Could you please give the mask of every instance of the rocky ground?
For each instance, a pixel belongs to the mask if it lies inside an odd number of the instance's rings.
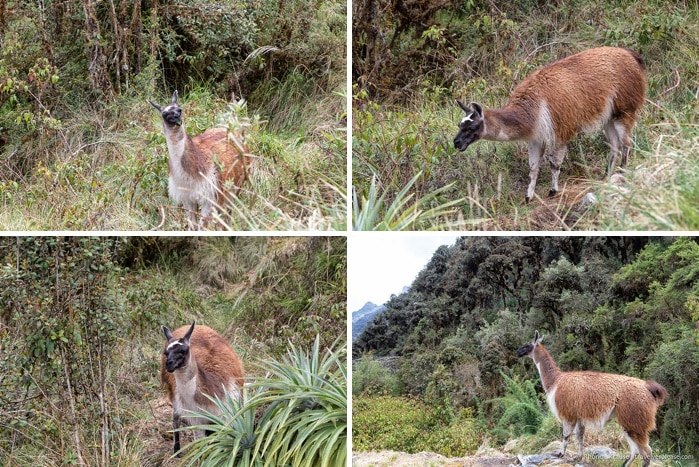
[[[489,448],[483,448],[473,455],[459,458],[450,458],[434,453],[424,452],[413,454],[391,451],[352,453],[352,467],[505,467],[514,466],[531,467],[544,466],[571,467],[589,467],[594,466],[605,460],[604,464],[623,462],[626,454],[622,452],[618,452],[606,446],[592,446],[585,448],[583,459],[579,460],[573,459],[578,451],[569,451],[563,459],[555,455],[560,449],[560,442],[554,442],[545,448],[542,454],[520,455],[503,452]],[[663,465],[653,461],[650,465]]]

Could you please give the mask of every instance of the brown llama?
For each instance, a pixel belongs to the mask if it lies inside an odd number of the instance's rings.
[[[652,451],[649,445],[649,432],[656,428],[655,419],[657,408],[664,403],[668,395],[664,387],[658,383],[621,375],[588,371],[561,372],[542,343],[537,330],[533,340],[529,343],[517,350],[517,357],[527,356],[532,358],[538,370],[550,409],[554,415],[563,425],[563,441],[560,456],[564,455],[570,435],[575,432],[578,444],[578,459],[583,457],[583,436],[586,428],[603,428],[611,418],[616,417],[630,448],[630,454],[623,465],[627,466],[640,454],[643,459],[643,467],[649,467]]]
[[[530,181],[525,199],[528,203],[533,198],[542,155],[548,154],[552,173],[552,187],[548,196],[554,196],[559,190],[558,181],[562,164],[567,152],[567,143],[582,130],[588,132],[602,126],[611,148],[607,171],[610,175],[621,150],[621,169],[625,168],[631,146],[631,134],[646,93],[647,81],[644,62],[640,55],[628,49],[609,47],[601,47],[584,51],[551,63],[534,72],[516,87],[504,108],[496,110],[483,110],[479,104],[471,102],[471,108],[456,100],[457,104],[468,114],[461,120],[454,142],[455,149],[462,151],[479,139],[498,141],[527,141],[530,172]]]
[[[178,104],[178,94],[175,90],[170,104],[163,106],[149,101],[161,114],[169,155],[168,167],[169,171],[168,190],[170,198],[177,204],[182,204],[187,212],[188,230],[197,230],[205,227],[214,209],[222,207],[231,197],[236,196],[247,179],[252,158],[241,134],[230,133],[227,128],[212,128],[199,135],[191,137],[186,133],[182,118],[182,109]],[[201,217],[197,224],[198,207],[201,211]]]
[[[226,391],[235,399],[241,400],[244,381],[243,366],[238,356],[222,336],[211,328],[193,323],[191,326],[182,326],[171,332],[166,326],[161,326],[167,342],[161,357],[161,382],[167,389],[168,395],[173,407],[174,449],[176,455],[180,449],[179,427],[182,421],[191,426],[207,424],[207,419],[191,416],[188,412],[205,410],[212,413],[219,413],[218,408],[208,397],[223,399]],[[203,437],[205,433],[198,429],[195,433],[195,439]]]

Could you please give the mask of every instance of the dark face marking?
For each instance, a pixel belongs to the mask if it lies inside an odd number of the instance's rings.
[[[528,355],[534,350],[534,346],[530,343],[526,345],[519,348],[516,353],[517,357],[520,358]]]
[[[183,339],[178,339],[169,344],[164,351],[164,354],[166,358],[165,366],[167,371],[171,373],[185,364],[189,353],[189,344]]]
[[[172,102],[166,106],[161,106],[157,104],[152,101],[149,101],[151,105],[159,111],[165,123],[171,126],[175,125],[180,126],[182,123],[181,117],[182,113],[182,108],[178,104],[178,94],[176,90],[173,95]]]
[[[466,112],[466,116],[460,122],[458,132],[454,139],[454,146],[457,150],[462,151],[466,150],[468,146],[482,137],[484,130],[484,124],[482,110],[478,104],[471,104],[474,108],[472,109],[457,100],[458,105]]]
[[[162,109],[161,115],[164,121],[171,125],[178,125],[178,126],[182,124],[181,115],[182,117],[182,108],[175,104],[171,104],[166,107]]]
[[[539,334],[536,330],[535,335],[533,340],[527,344],[519,348],[516,353],[517,357],[519,358],[530,355],[534,350],[536,346],[542,339]]]

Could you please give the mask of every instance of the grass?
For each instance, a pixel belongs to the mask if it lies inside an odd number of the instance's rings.
[[[0,163],[5,176],[0,179],[0,223],[5,230],[121,230],[126,231],[181,230],[186,228],[185,213],[181,207],[175,207],[167,196],[167,150],[157,114],[143,98],[128,97],[102,111],[91,113],[76,110],[55,132],[43,132],[37,140],[25,142],[19,150],[39,162],[25,161],[31,167],[22,171],[12,167],[21,154],[5,154]],[[238,199],[233,200],[231,214],[225,214],[214,223],[217,228],[235,230],[345,230],[347,221],[346,197],[345,131],[339,115],[326,116],[325,126],[314,133],[308,128],[284,132],[267,130],[264,122],[260,122],[249,132],[251,152],[259,158],[249,182]],[[231,117],[231,109],[221,100],[202,87],[182,94],[188,133],[197,134]],[[247,118],[248,108],[237,106],[240,118]],[[340,95],[331,103],[342,108]],[[329,102],[326,108],[313,110],[328,111],[332,106]],[[297,117],[309,120],[308,114]],[[251,114],[252,121],[260,118]]]
[[[414,76],[400,96],[355,83],[353,102],[353,175],[354,229],[421,230],[696,230],[699,226],[699,211],[692,200],[696,198],[696,136],[696,83],[699,18],[697,4],[671,5],[664,2],[645,1],[629,6],[590,1],[578,3],[575,14],[553,5],[541,7],[518,1],[504,12],[466,10],[457,14],[478,14],[490,19],[480,22],[483,41],[476,47],[471,40],[464,48],[438,49],[453,56],[448,65],[427,75]],[[626,46],[638,51],[645,57],[649,86],[646,102],[634,132],[634,147],[627,172],[610,182],[604,177],[609,151],[601,131],[578,136],[572,141],[560,175],[561,192],[553,198],[547,198],[550,182],[548,164],[542,163],[534,200],[526,205],[524,195],[529,178],[525,143],[477,142],[464,152],[457,152],[451,143],[463,113],[454,102],[454,96],[466,102],[475,101],[489,108],[502,106],[515,85],[534,70],[559,57],[600,45]],[[435,22],[443,21],[446,45],[465,37],[451,15],[436,15]],[[395,41],[395,47],[416,51],[426,47],[422,41],[409,42],[409,33]],[[420,211],[422,215],[411,222],[394,222],[411,216],[411,211]],[[598,202],[583,206],[583,198],[591,192]]]

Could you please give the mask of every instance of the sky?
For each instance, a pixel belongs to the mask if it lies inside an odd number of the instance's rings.
[[[411,285],[414,279],[427,263],[440,245],[453,245],[459,236],[449,233],[422,233],[385,235],[376,233],[363,233],[349,236],[348,241],[348,310],[351,312],[359,310],[365,303],[370,301],[378,305],[385,304],[393,294],[397,295],[401,293],[404,287]]]

